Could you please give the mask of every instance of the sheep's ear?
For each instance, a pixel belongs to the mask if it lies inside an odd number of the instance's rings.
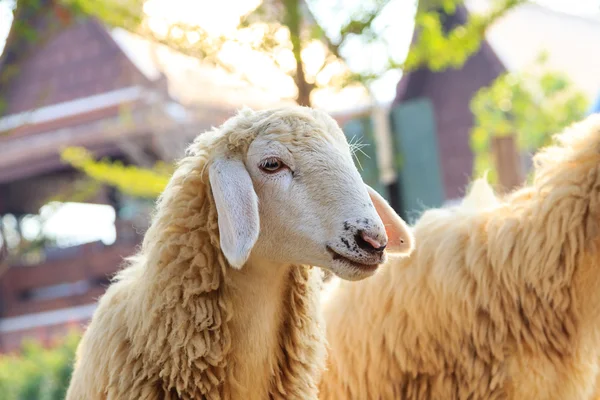
[[[414,239],[410,229],[404,220],[400,217],[380,194],[368,185],[366,185],[367,190],[375,208],[385,227],[388,238],[388,243],[386,249],[392,253],[398,253],[402,255],[407,255],[412,252],[414,245]]]
[[[245,264],[258,237],[260,227],[257,195],[254,190],[251,178],[242,161],[234,158],[221,158],[213,161],[209,169],[209,179],[218,214],[218,224],[220,232],[220,243],[223,253],[232,267],[239,269]]]

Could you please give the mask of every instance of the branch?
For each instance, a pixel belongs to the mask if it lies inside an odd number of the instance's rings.
[[[118,26],[131,31],[135,31],[137,27],[141,25],[143,14],[143,6],[146,0],[57,0],[62,4],[68,6],[73,12],[81,14],[95,17],[111,26]]]
[[[116,187],[122,192],[136,197],[149,198],[155,198],[163,191],[169,180],[171,171],[165,168],[165,163],[158,163],[154,169],[145,169],[132,166],[125,166],[117,162],[99,161],[95,161],[87,151],[82,148],[72,147],[62,151],[61,158],[75,168],[80,170],[92,178],[99,181]]]
[[[486,31],[489,26],[511,9],[528,1],[529,0],[505,0],[488,14],[483,16],[477,15],[470,15],[467,23],[454,28],[446,35],[444,34],[438,12],[434,11],[421,13],[417,15],[415,28],[418,32],[418,40],[413,44],[405,61],[401,64],[390,59],[387,69],[394,69],[399,68],[405,71],[411,71],[425,66],[434,71],[438,71],[448,68],[460,68],[470,56],[478,51]]]
[[[378,0],[374,8],[365,14],[355,16],[343,26],[340,31],[341,38],[340,43],[342,43],[351,35],[361,35],[368,29],[370,29],[373,22],[381,13],[384,8],[388,5],[390,0]]]

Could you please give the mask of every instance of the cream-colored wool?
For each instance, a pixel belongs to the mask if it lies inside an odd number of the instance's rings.
[[[381,199],[369,194],[353,164],[349,147],[342,133],[332,119],[322,112],[299,108],[256,112],[246,109],[220,127],[199,136],[189,149],[157,203],[156,212],[139,252],[117,276],[102,298],[78,348],[74,372],[67,396],[67,400],[218,399],[309,399],[317,397],[317,384],[325,358],[324,339],[319,316],[318,299],[321,282],[320,272],[306,265],[320,265],[347,279],[363,279],[373,273],[353,266],[347,259],[374,266],[386,260],[382,253],[368,254],[359,249],[342,252],[346,259],[334,259],[326,247],[339,248],[338,241],[358,229],[369,234],[372,240],[386,242],[385,228],[375,209]],[[260,172],[258,161],[272,156],[283,158],[288,166],[275,173]],[[398,237],[406,234],[404,246],[412,246],[409,233],[387,229]],[[299,221],[305,221],[307,226],[294,226]],[[390,214],[400,230],[404,227]]]
[[[433,209],[426,212],[414,226],[416,247],[411,257],[391,262],[372,278],[355,284],[342,282],[329,293],[329,301],[324,307],[329,347],[328,367],[320,385],[320,399],[412,399],[448,400],[457,399],[574,400],[589,399],[595,387],[600,349],[600,151],[600,116],[593,116],[556,135],[556,144],[541,151],[535,158],[535,183],[497,200],[480,180],[461,205],[448,209]]]

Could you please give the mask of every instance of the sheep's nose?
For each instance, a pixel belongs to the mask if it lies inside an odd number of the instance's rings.
[[[358,230],[356,237],[356,242],[359,247],[364,250],[371,253],[379,253],[383,252],[386,247],[387,243],[387,239],[381,238],[377,235],[363,230]]]

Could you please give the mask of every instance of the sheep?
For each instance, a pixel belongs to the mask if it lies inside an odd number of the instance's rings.
[[[318,304],[322,275],[313,265],[327,269],[343,279],[360,280],[371,276],[390,253],[404,254],[412,248],[411,232],[380,195],[365,185],[353,163],[350,147],[335,121],[324,112],[302,107],[257,111],[244,109],[220,126],[195,138],[160,198],[140,249],[126,264],[103,295],[77,349],[74,370],[67,395],[67,400],[126,399],[316,399],[318,380],[326,358]]]
[[[484,180],[478,180],[461,204],[455,207],[427,210],[413,227],[416,248],[408,258],[390,261],[378,274],[368,280],[351,285],[337,281],[333,282],[323,306],[329,350],[326,370],[319,385],[321,400],[336,399],[472,399],[590,399],[595,386],[600,348],[600,198],[600,115],[578,122],[554,136],[555,143],[535,155],[533,183],[501,198],[497,197]]]

